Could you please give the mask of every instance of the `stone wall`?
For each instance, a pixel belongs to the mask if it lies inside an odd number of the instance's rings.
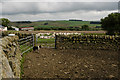
[[[27,36],[31,36],[33,34],[28,33],[24,33],[20,32],[22,33],[18,32],[11,32],[6,31],[2,32],[2,37],[8,36],[8,34],[14,34],[18,36],[20,40],[20,38],[23,38]]]
[[[20,61],[22,57],[21,58],[21,54],[18,43],[18,37],[17,36],[9,37],[8,36],[0,39],[0,80],[1,80],[1,78],[20,78],[20,72],[21,74],[20,69],[21,69],[20,66],[21,65]]]
[[[89,49],[90,51],[90,49],[94,50],[92,49],[99,50],[119,50],[120,48],[120,36],[116,36],[102,35],[71,35],[67,36],[63,35],[57,35],[56,38],[56,48],[59,49]]]

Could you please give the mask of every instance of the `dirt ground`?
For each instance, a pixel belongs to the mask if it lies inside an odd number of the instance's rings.
[[[118,76],[118,52],[113,51],[95,50],[64,50],[50,49],[46,49],[42,48],[37,51],[32,52],[28,53],[25,57],[25,61],[23,65],[24,69],[23,68],[24,73],[22,77],[25,78],[117,78]]]

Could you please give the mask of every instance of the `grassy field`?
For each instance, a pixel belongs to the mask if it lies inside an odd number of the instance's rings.
[[[42,39],[38,38],[38,43],[55,43],[55,38],[46,39]]]
[[[72,28],[77,27],[81,28],[82,25],[87,25],[91,28],[93,28],[97,26],[101,26],[101,24],[90,24],[90,21],[39,21],[39,22],[25,23],[11,23],[11,25],[16,26],[23,27],[27,27],[34,26],[35,29],[40,28],[57,28],[55,29],[59,28],[63,28],[74,27]],[[48,24],[45,24],[46,23]]]
[[[37,41],[37,45],[41,45],[43,47],[53,47],[54,49],[55,45],[55,38],[45,39],[38,38]]]

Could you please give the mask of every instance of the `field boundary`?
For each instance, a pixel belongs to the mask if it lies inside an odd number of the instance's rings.
[[[93,50],[91,49],[98,50],[119,50],[120,48],[120,36],[116,36],[102,35],[68,35],[70,36],[62,35],[56,35],[56,48],[59,49],[82,49],[86,50],[89,49]]]

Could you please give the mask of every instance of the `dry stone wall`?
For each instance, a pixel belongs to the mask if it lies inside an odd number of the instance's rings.
[[[20,78],[20,68],[21,62],[20,61],[22,57],[21,58],[21,54],[18,43],[18,36],[8,37],[8,36],[0,39],[0,80],[3,78]]]
[[[89,49],[90,51],[90,49],[94,50],[92,49],[99,50],[119,50],[120,48],[120,36],[116,36],[102,35],[71,35],[67,36],[63,35],[56,35],[56,48],[59,49]]]

